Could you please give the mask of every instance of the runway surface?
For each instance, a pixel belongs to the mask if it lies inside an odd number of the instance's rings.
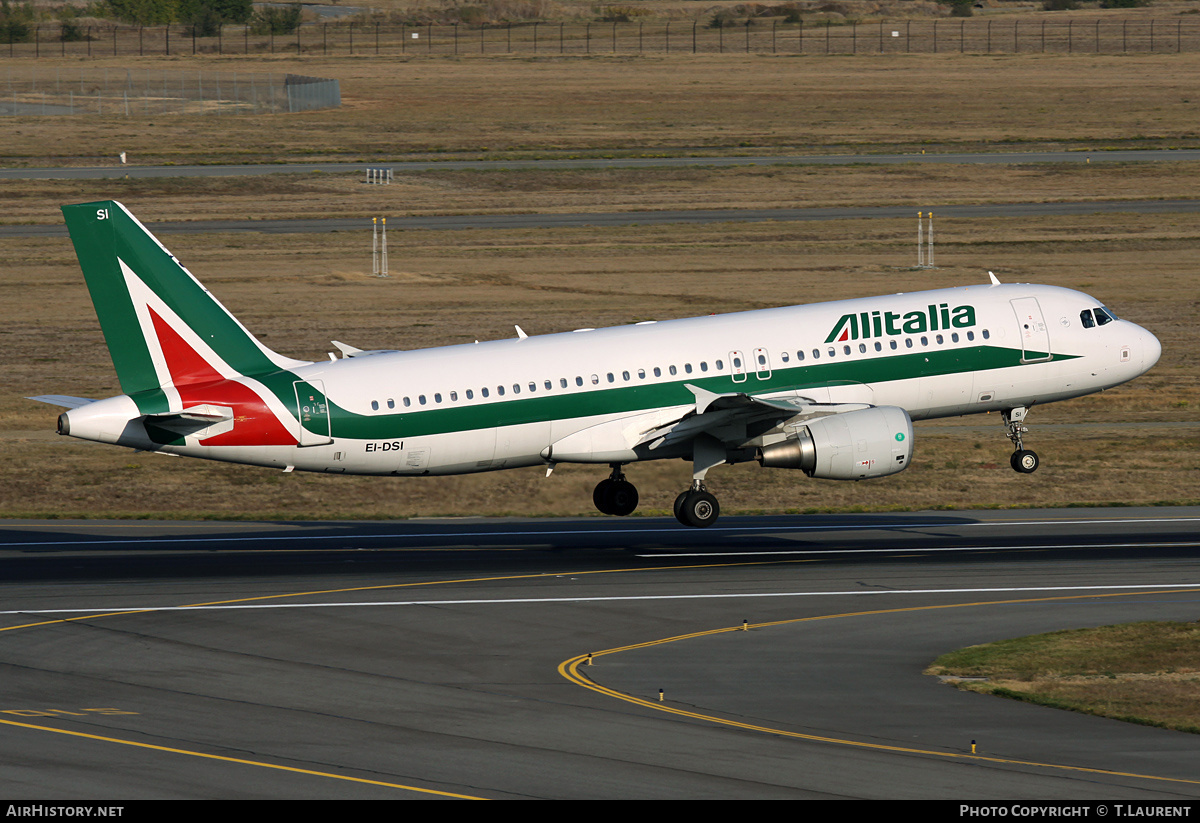
[[[0,661],[5,705],[0,706],[0,792],[11,798],[67,799],[344,797],[623,798],[741,798],[1200,799],[1200,751],[1195,737],[960,692],[920,673],[937,654],[965,645],[1048,630],[1148,619],[1195,620],[1200,599],[1200,508],[1162,508],[727,518],[710,530],[688,530],[661,519],[445,520],[358,523],[0,522]]]

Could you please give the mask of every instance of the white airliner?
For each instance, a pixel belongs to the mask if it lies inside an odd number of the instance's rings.
[[[594,504],[603,514],[628,515],[637,507],[638,491],[623,475],[625,465],[653,459],[690,459],[694,480],[676,499],[675,514],[687,526],[715,523],[720,505],[704,486],[707,473],[717,465],[755,460],[767,467],[798,469],[811,477],[850,480],[890,475],[904,470],[913,458],[913,420],[999,411],[1014,447],[1011,464],[1018,473],[1036,471],[1039,458],[1022,444],[1026,414],[1032,406],[1098,392],[1140,376],[1156,363],[1162,350],[1156,337],[1081,292],[1041,285],[990,284],[536,336],[519,330],[513,339],[411,351],[364,351],[334,341],[343,356],[313,363],[283,357],[261,344],[117,201],[64,206],[63,211],[124,395],[96,401],[59,395],[34,398],[69,408],[59,416],[59,433],[144,450],[291,470],[374,475],[444,475],[563,463],[607,464],[612,473],[595,487]]]

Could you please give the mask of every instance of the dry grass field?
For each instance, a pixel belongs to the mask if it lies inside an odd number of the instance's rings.
[[[164,237],[166,244],[265,342],[292,357],[325,358],[332,337],[365,348],[410,348],[511,336],[514,322],[533,333],[979,282],[993,269],[1001,278],[1082,288],[1160,336],[1165,356],[1152,373],[1127,386],[1090,398],[1034,409],[1028,442],[1044,459],[1036,475],[1020,477],[1008,468],[1009,445],[996,415],[921,425],[913,467],[897,477],[863,483],[812,482],[798,473],[744,466],[715,470],[709,478],[726,511],[789,511],[942,507],[1147,504],[1200,501],[1200,333],[1200,297],[1195,270],[1200,215],[1124,215],[938,220],[937,271],[915,271],[915,219],[491,231],[392,231],[390,279],[370,277],[370,230],[317,235],[187,234]],[[1192,83],[1200,57],[1014,57],[762,58],[729,55],[691,58],[589,59],[276,60],[273,69],[342,79],[345,108],[258,118],[21,118],[7,121],[0,165],[94,165],[126,149],[135,163],[329,159],[382,161],[412,156],[560,156],[564,154],[769,153],[1063,147],[1094,151],[1124,146],[1196,146]],[[600,468],[561,467],[548,479],[538,470],[435,479],[358,478],[294,475],[129,452],[54,436],[55,409],[22,398],[49,392],[104,397],[119,391],[70,244],[64,239],[0,239],[0,330],[8,391],[0,395],[0,445],[7,470],[0,508],[4,516],[249,517],[397,517],[478,514],[588,514]],[[711,168],[551,172],[503,170],[406,174],[391,187],[367,187],[354,175],[274,175],[255,178],[4,182],[5,223],[52,224],[62,203],[114,197],[147,221],[184,219],[839,205],[911,205],[914,211],[954,203],[1191,197],[1197,164]],[[687,480],[689,465],[676,462],[631,467],[647,512],[664,512]],[[170,60],[172,69],[202,63],[262,69],[263,60]]]
[[[1200,672],[1195,664],[1200,647],[1200,626],[1196,623],[1146,622],[1060,631],[965,648],[939,657],[925,672],[944,677],[959,688],[1148,725],[1200,733]]]
[[[317,160],[382,161],[405,156],[494,157],[579,153],[608,154],[894,151],[899,150],[1016,150],[1057,146],[1094,150],[1136,146],[1171,147],[1200,140],[1195,114],[1200,55],[1004,55],[770,56],[710,55],[547,57],[516,56],[410,57],[240,57],[79,59],[44,58],[36,64],[42,71],[169,70],[292,72],[340,80],[344,105],[339,109],[265,116],[163,115],[146,118],[115,116],[6,120],[0,164],[30,166],[112,164],[123,150],[133,163],[262,162]]]

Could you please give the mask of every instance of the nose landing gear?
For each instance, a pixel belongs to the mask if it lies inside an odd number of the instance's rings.
[[[1015,449],[1010,459],[1010,464],[1014,471],[1024,474],[1030,474],[1037,470],[1040,464],[1038,456],[1034,451],[1024,449],[1022,437],[1024,433],[1028,433],[1028,428],[1023,425],[1028,409],[1024,407],[1018,407],[1002,413],[1007,432],[1007,437],[1013,442]]]

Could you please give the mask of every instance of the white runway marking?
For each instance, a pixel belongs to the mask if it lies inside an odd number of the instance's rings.
[[[649,554],[636,554],[637,557],[660,558],[667,556],[674,558],[687,557],[702,557],[707,558],[749,556],[784,556],[807,555],[819,556],[837,554],[901,553],[906,556],[928,553],[1006,551],[1058,549],[1091,549],[1189,547],[1200,546],[1200,541],[1179,541],[1151,542],[1139,541],[1130,543],[1091,543],[1069,544],[1020,544],[981,546],[929,547],[903,547],[876,549],[842,548],[826,548],[810,550],[749,550],[725,552],[708,551],[700,552],[657,552]]]
[[[1008,594],[1062,592],[1150,590],[1200,591],[1200,583],[1148,584],[1134,585],[969,588],[957,589],[909,589],[750,593],[570,597],[378,601],[322,603],[213,604],[209,605],[57,609],[34,610],[30,609],[0,611],[0,615],[103,614],[185,611],[213,611],[417,606],[489,605],[688,600],[847,596],[987,594]]]

